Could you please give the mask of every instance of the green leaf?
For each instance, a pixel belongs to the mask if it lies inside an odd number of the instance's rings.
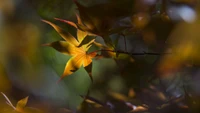
[[[92,58],[96,56],[96,54],[85,54],[87,53],[83,51],[81,52],[75,56],[71,58],[70,59],[67,63],[65,68],[64,72],[59,81],[63,79],[65,77],[70,75],[75,72],[83,65],[83,67],[85,67],[89,66],[92,62]],[[91,72],[90,70],[89,74]]]

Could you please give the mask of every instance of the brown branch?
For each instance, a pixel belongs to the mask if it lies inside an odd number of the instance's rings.
[[[119,50],[98,50],[93,52],[97,52],[102,51],[100,52],[105,51],[110,52],[119,53],[131,55],[157,55],[168,54],[172,54],[170,53],[160,53],[148,52],[134,53],[127,52]]]

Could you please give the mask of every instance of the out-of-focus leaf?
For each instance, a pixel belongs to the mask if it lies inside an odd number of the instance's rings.
[[[74,0],[74,2],[77,6],[80,14],[80,17],[84,25],[86,25],[88,29],[89,28],[91,30],[97,31],[97,29],[95,25],[95,22],[93,21],[95,21],[93,17],[92,18],[90,14],[88,14],[88,12],[85,6],[81,5],[78,1],[77,3],[77,0]]]
[[[139,113],[143,112],[148,111],[148,108],[141,106],[137,106],[135,109],[127,113]]]
[[[112,111],[108,108],[110,107],[104,106],[103,106],[92,101],[87,101],[89,100],[85,101],[78,107],[78,113],[112,113]]]
[[[81,4],[75,0],[74,1],[78,8],[80,16],[80,19],[77,15],[77,19],[79,20],[78,27],[80,29],[93,35],[93,34],[104,37],[105,36],[119,32],[126,29],[127,27],[120,26],[118,27],[114,27],[113,29],[113,24],[121,17],[127,12],[131,11],[129,10],[123,10],[127,8],[125,8],[121,9],[121,6],[119,4],[110,2],[104,4],[100,4],[89,7],[86,7]],[[122,4],[131,5],[129,4],[133,1],[127,0],[122,3]],[[118,13],[122,11],[124,13]]]
[[[169,46],[167,47],[170,48],[165,51],[167,52],[169,51],[173,54],[163,56],[159,66],[158,71],[163,75],[167,75],[167,73],[175,72],[182,68],[184,66],[200,65],[200,56],[199,52],[200,48],[199,44],[200,38],[199,38],[200,36],[198,28],[200,27],[200,24],[199,17],[192,23],[187,23],[183,22],[177,25],[166,42]]]
[[[132,17],[132,23],[135,28],[140,30],[144,28],[148,23],[150,19],[149,15],[145,13],[141,13],[137,14],[133,16]]]
[[[23,110],[27,103],[28,99],[28,97],[26,97],[17,102],[16,109],[18,111],[23,111]]]
[[[0,91],[4,91],[2,92],[9,90],[11,88],[11,84],[8,78],[8,76],[6,72],[5,73],[5,69],[1,63],[0,64],[0,76],[1,74],[0,79]]]
[[[115,92],[111,92],[110,90],[109,95],[118,100],[126,101],[129,100],[128,97],[122,94]]]
[[[28,101],[28,96],[22,99],[17,102],[16,106],[15,108],[9,99],[5,94],[1,92],[3,96],[4,96],[7,101],[6,103],[10,106],[9,109],[4,109],[6,110],[2,113],[44,113],[40,110],[35,108],[27,107],[26,106],[26,105]]]
[[[128,97],[132,98],[136,96],[135,92],[133,88],[130,88],[128,93]]]

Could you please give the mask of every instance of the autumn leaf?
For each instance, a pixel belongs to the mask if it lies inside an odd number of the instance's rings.
[[[64,54],[66,54],[72,56],[68,61],[66,64],[64,71],[59,81],[63,79],[65,77],[69,75],[70,75],[75,72],[82,66],[83,66],[89,75],[91,79],[93,81],[91,72],[92,70],[92,58],[96,56],[97,53],[95,52],[87,53],[88,49],[90,48],[92,43],[93,43],[95,39],[88,40],[85,44],[82,43],[86,36],[88,35],[83,32],[79,31],[77,32],[78,42],[75,37],[73,37],[70,33],[66,32],[58,26],[48,21],[44,20],[42,21],[52,26],[60,35],[66,41],[58,41],[46,44],[44,44],[44,46],[48,46],[52,47],[58,51]]]
[[[66,20],[58,18],[55,18],[55,20],[57,20],[61,22],[63,22],[77,29],[77,32],[80,32],[78,33],[77,34],[78,41],[80,42],[84,39],[81,39],[85,36],[84,35],[86,36],[87,35],[93,36],[95,36],[97,35],[93,33],[95,32],[91,29],[90,29],[85,25],[83,23],[79,15],[77,14],[76,13],[77,21],[79,22],[75,23],[71,21]]]
[[[53,23],[50,22],[45,20],[41,20],[44,22],[52,26],[60,35],[60,36],[70,44],[77,46],[78,46],[79,42],[69,33],[65,31],[61,28]]]
[[[35,108],[30,107],[26,107],[26,105],[28,101],[28,96],[22,99],[17,102],[16,109],[14,109],[18,112],[23,113],[43,113],[43,112]]]
[[[23,111],[23,110],[27,103],[28,99],[28,97],[26,97],[17,102],[16,109],[16,111]]]
[[[7,109],[7,112],[12,113],[43,113],[43,112],[35,108],[27,107],[26,106],[26,105],[28,101],[28,96],[22,99],[17,102],[16,106],[16,108],[5,94],[1,92],[1,93],[4,97],[6,99],[6,103],[10,106],[10,109]]]

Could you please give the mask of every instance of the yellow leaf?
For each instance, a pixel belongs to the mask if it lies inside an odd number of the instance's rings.
[[[90,56],[89,55],[85,55],[83,61],[83,67],[85,67],[89,65],[92,61]]]
[[[72,45],[65,41],[58,41],[54,42],[45,44],[42,45],[44,46],[48,46],[52,47],[58,51],[65,54],[69,55],[73,55],[76,54],[76,47]]]
[[[90,40],[88,43],[87,43],[82,46],[85,51],[89,51],[87,50],[92,46],[92,42],[93,43],[95,39]]]
[[[127,101],[128,101],[128,97],[122,94],[115,92],[109,91],[109,93],[108,91],[109,95],[118,100]]]
[[[58,41],[54,42],[45,44],[42,45],[44,46],[48,46],[52,47],[58,51],[64,54],[71,55],[69,56],[74,56],[80,53],[85,53],[86,50],[88,50],[83,47],[77,47],[68,43],[69,42],[63,41]],[[84,44],[83,46],[85,46]]]
[[[79,44],[75,37],[74,37],[69,33],[65,31],[61,28],[53,23],[46,20],[41,20],[44,22],[50,25],[59,33],[61,37],[67,41],[69,43],[73,45],[78,46]]]
[[[64,76],[66,76],[73,73],[74,72],[81,67],[83,61],[83,57],[86,55],[83,54],[80,54],[76,55],[77,56],[71,58],[67,63],[66,68],[65,66]]]
[[[79,43],[81,43],[85,37],[86,37],[88,33],[80,30],[77,30],[77,36]]]
[[[67,62],[64,72],[59,81],[65,77],[69,75],[70,75],[76,71],[83,65],[83,67],[86,67],[91,64],[92,60],[91,58],[93,58],[89,55],[85,53],[87,52],[84,53],[83,51],[82,53],[80,53],[73,57]]]
[[[78,29],[77,25],[73,22],[67,20],[56,18],[54,19],[68,24],[76,28],[77,30],[77,34],[78,42],[81,43],[83,39],[87,36],[88,33]],[[83,25],[81,21],[79,16],[77,14],[76,17],[77,15],[78,24]]]
[[[64,32],[61,28],[54,24],[48,21],[44,20],[43,21],[51,25],[66,41],[57,41],[52,43],[44,44],[42,45],[46,46],[50,46],[62,53],[69,55],[73,56],[72,57],[66,64],[65,69],[61,77],[58,82],[64,78],[65,77],[70,75],[76,71],[82,66],[83,66],[88,73],[92,81],[92,62],[92,58],[96,56],[96,54],[98,53],[94,52],[88,54],[87,52],[88,50],[92,45],[95,39],[93,38],[84,38],[86,37],[88,33],[77,29],[77,35],[78,41],[69,33],[68,32]],[[56,18],[56,20],[58,20],[69,24],[77,28],[76,24],[72,22]],[[83,24],[82,23],[78,15],[77,14],[77,19],[79,24]]]
[[[28,97],[27,97],[25,98],[24,98],[17,102],[16,108],[17,109],[15,110],[20,112],[21,110],[22,112],[27,103],[28,99]]]

